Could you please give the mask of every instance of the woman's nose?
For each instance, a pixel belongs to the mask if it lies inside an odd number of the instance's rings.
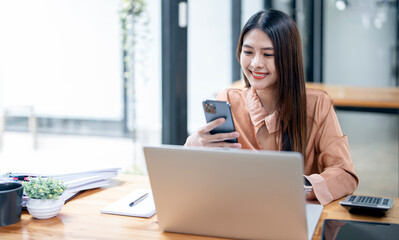
[[[252,60],[251,62],[251,66],[255,69],[259,69],[264,67],[264,65],[262,57],[259,55],[255,55]]]

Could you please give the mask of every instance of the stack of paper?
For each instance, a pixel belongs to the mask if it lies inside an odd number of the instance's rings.
[[[7,178],[13,181],[13,177],[17,176],[22,178],[26,176],[33,177],[41,176],[42,178],[46,178],[51,177],[55,179],[63,181],[67,184],[67,188],[61,196],[64,201],[67,201],[81,191],[101,187],[105,187],[109,185],[110,179],[117,176],[121,168],[106,168],[102,169],[92,170],[79,172],[61,173],[56,174],[40,173],[16,172],[10,173],[9,172]],[[24,195],[22,205],[25,206],[28,199],[28,197]],[[4,176],[2,179],[5,180]]]
[[[102,187],[105,187],[109,185],[109,180],[117,175],[121,168],[112,168],[110,169],[103,169],[78,173],[65,174],[52,176],[54,178],[60,180],[64,180],[67,185],[67,189],[65,191],[62,196],[65,202],[67,201],[79,192],[85,190]]]

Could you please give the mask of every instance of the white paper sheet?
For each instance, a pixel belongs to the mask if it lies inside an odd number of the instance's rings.
[[[112,203],[99,211],[102,213],[121,215],[137,217],[143,217],[148,218],[154,215],[156,211],[153,196],[151,189],[145,189],[141,188],[135,190],[131,193],[122,198],[117,201]],[[131,207],[128,205],[142,196],[147,193],[149,193],[147,197],[142,201],[135,205]]]

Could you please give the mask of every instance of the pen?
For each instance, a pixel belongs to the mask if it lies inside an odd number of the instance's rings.
[[[147,193],[143,195],[129,204],[130,207],[132,207],[136,205],[147,197],[149,193]]]
[[[16,180],[23,181],[28,181],[29,180],[29,176],[15,176],[14,175],[13,180],[18,181]]]
[[[29,181],[29,178],[35,178],[35,176],[21,175],[11,175],[10,178],[11,178],[15,181]]]

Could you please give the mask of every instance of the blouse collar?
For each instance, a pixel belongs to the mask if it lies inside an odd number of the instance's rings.
[[[276,132],[280,130],[280,124],[278,124],[279,120],[278,122],[279,116],[278,111],[274,111],[273,113],[268,115],[261,102],[257,94],[255,89],[251,88],[249,88],[246,100],[246,105],[252,122],[255,127],[256,133],[264,124],[270,134]]]

